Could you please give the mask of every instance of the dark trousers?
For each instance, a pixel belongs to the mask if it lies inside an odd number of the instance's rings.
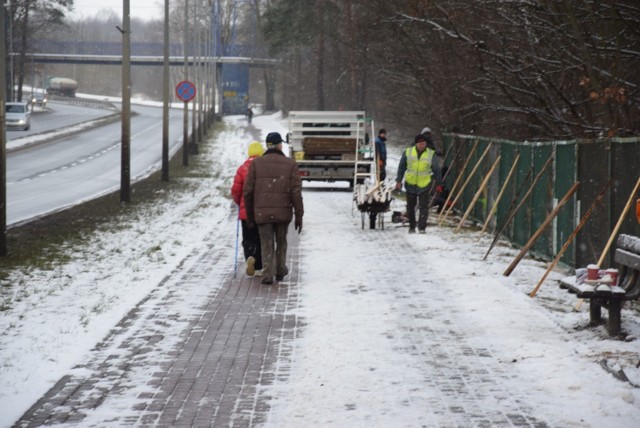
[[[412,193],[406,193],[407,203],[407,214],[409,221],[409,229],[416,229],[416,207],[419,209],[419,214],[417,224],[419,230],[423,230],[426,229],[428,217],[430,193],[430,185],[426,190],[418,194]]]
[[[263,260],[262,261],[262,271],[264,277],[272,277],[279,274],[285,274],[288,270],[286,263],[287,241],[287,234],[289,223],[268,223],[258,225],[260,236]]]
[[[242,243],[245,260],[247,260],[251,255],[255,260],[255,270],[262,270],[262,255],[260,238],[258,226],[254,225],[252,228],[248,228],[245,220],[241,220],[242,230]]]

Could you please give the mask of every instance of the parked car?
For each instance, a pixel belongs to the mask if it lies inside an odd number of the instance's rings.
[[[31,123],[31,116],[30,112],[29,107],[27,103],[21,102],[8,102],[5,104],[6,118],[6,124],[7,128],[20,128],[25,131],[30,129]]]

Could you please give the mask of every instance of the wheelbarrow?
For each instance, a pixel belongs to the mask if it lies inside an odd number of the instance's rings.
[[[366,184],[357,184],[354,188],[354,201],[361,214],[361,226],[364,230],[366,222],[366,217],[375,214],[380,227],[384,230],[384,215],[378,215],[389,211],[391,205],[393,188],[389,187],[383,182],[379,182],[375,185],[370,187]]]

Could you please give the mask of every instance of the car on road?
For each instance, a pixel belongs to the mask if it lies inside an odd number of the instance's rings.
[[[36,104],[44,107],[48,101],[46,95],[42,93],[34,93],[32,97],[32,104]]]
[[[5,107],[6,124],[7,128],[20,128],[25,131],[30,129],[31,123],[31,116],[30,112],[29,107],[27,103],[21,102],[8,102],[5,104],[6,108]]]

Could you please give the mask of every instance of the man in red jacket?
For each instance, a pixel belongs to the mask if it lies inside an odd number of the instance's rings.
[[[250,276],[261,276],[262,262],[260,237],[258,229],[255,224],[250,228],[247,223],[247,217],[243,194],[243,189],[249,167],[252,161],[263,154],[264,150],[262,144],[256,140],[250,143],[248,150],[248,157],[244,162],[237,170],[231,190],[232,197],[235,203],[239,205],[239,217],[242,227],[242,242],[243,250],[246,262],[246,274]]]
[[[290,223],[294,217],[293,211],[295,211],[295,229],[300,233],[302,229],[303,203],[301,190],[302,186],[297,164],[294,160],[286,157],[282,151],[283,140],[279,133],[273,132],[267,135],[266,141],[268,149],[263,156],[257,158],[250,164],[243,191],[248,224],[257,223],[259,230],[261,243],[262,259],[263,284],[272,284],[274,280],[281,281],[289,272],[286,262],[287,240],[287,231]]]

